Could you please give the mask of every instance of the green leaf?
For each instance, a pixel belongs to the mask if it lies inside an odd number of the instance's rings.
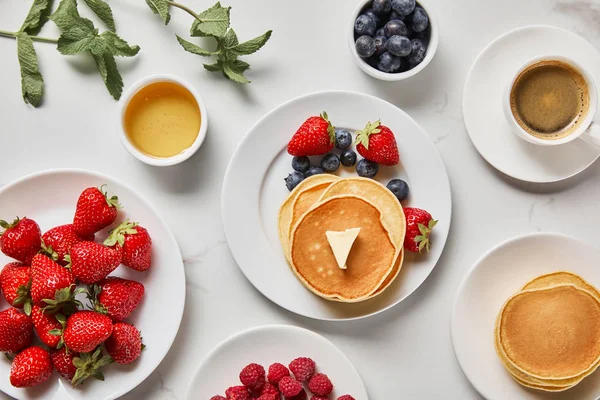
[[[162,19],[166,26],[169,23],[170,19],[169,5],[167,0],[146,0],[147,5],[148,5],[154,14],[158,14]]]
[[[37,56],[31,39],[27,33],[20,32],[16,34],[17,44],[17,50],[21,73],[21,78],[22,94],[24,101],[36,107],[40,104],[43,92],[43,78],[39,70]]]
[[[105,39],[109,49],[114,56],[131,57],[137,55],[140,50],[140,47],[136,45],[130,46],[126,41],[121,38],[115,33],[110,31],[105,31],[100,36]]]
[[[98,17],[101,21],[105,23],[110,30],[114,32],[116,30],[115,25],[113,14],[111,9],[108,3],[103,0],[84,0],[89,7]]]
[[[109,53],[109,46],[105,39],[99,36],[95,36],[97,37],[94,37],[89,47],[90,52],[95,56],[100,56],[104,54],[105,53]]]
[[[20,29],[20,31],[23,31],[31,35],[37,35],[43,26],[47,21],[49,17],[52,7],[53,0],[34,0],[32,5],[25,20]]]
[[[251,82],[243,76],[243,71],[238,68],[233,61],[228,61],[223,64],[223,72],[225,76],[229,79],[238,83],[246,84]]]
[[[93,55],[95,61],[107,88],[109,92],[115,100],[118,100],[122,94],[123,84],[122,78],[119,72],[113,54],[105,53],[100,55]]]
[[[234,60],[233,63],[237,70],[243,72],[250,68],[250,65],[247,63],[243,61],[239,60]]]
[[[185,50],[191,53],[203,56],[210,56],[218,53],[216,52],[212,52],[204,49],[192,43],[187,41],[180,37],[181,36],[176,35],[177,39],[180,44],[184,49]]]
[[[204,36],[223,37],[226,33],[230,23],[230,11],[231,7],[222,7],[219,1],[214,6],[202,12],[199,16],[202,22],[195,20],[191,29],[191,36]]]
[[[229,49],[233,53],[237,55],[248,55],[254,53],[264,46],[271,36],[272,32],[271,29],[264,34],[255,38],[245,42],[237,45]]]
[[[89,29],[89,25],[85,23],[79,23],[73,25],[62,33],[58,41],[57,50],[64,55],[73,55],[81,53],[90,49],[90,47],[96,36],[95,30]]]
[[[49,18],[62,30],[66,30],[78,22],[79,19],[81,19],[78,12],[76,0],[61,0],[61,1],[57,9]]]
[[[227,32],[221,41],[224,47],[227,48],[231,48],[239,44],[239,42],[236,34],[232,27],[231,28],[227,30]]]
[[[209,71],[212,72],[222,72],[223,70],[223,68],[220,62],[218,62],[214,64],[203,64],[204,68]]]

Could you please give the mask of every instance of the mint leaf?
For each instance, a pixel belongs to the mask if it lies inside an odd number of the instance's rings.
[[[218,62],[214,64],[203,64],[204,68],[207,70],[211,72],[218,72],[223,71],[222,63]]]
[[[122,94],[123,84],[122,78],[119,72],[113,55],[107,53],[100,55],[93,55],[95,61],[106,87],[115,100],[118,100]]]
[[[214,6],[202,12],[199,16],[202,22],[195,20],[191,29],[191,36],[206,36],[223,37],[226,33],[230,23],[230,11],[231,7],[222,7],[219,1]]]
[[[233,63],[236,69],[237,70],[241,72],[239,73],[242,73],[251,67],[250,66],[248,63],[240,60],[234,60]]]
[[[49,17],[51,11],[52,5],[53,0],[34,0],[32,5],[25,20],[20,29],[22,31],[27,33],[31,35],[37,35],[43,26],[47,21]]]
[[[222,40],[222,43],[225,48],[230,48],[236,46],[239,42],[236,34],[232,27],[231,29],[230,27],[225,35]]]
[[[64,31],[60,38],[59,37],[57,48],[60,53],[64,55],[73,55],[81,53],[90,49],[90,47],[97,33],[95,29],[90,29],[88,24],[80,21],[80,23],[74,25],[70,28]]]
[[[169,23],[170,19],[169,5],[167,0],[146,0],[147,5],[148,5],[154,14],[158,14],[162,19],[166,26]]]
[[[106,31],[100,35],[106,42],[110,51],[114,56],[131,57],[137,55],[140,49],[140,47],[136,45],[130,46],[126,41],[121,38],[115,33],[110,31]]]
[[[248,55],[254,53],[264,46],[271,36],[272,32],[271,29],[264,34],[255,38],[245,42],[237,45],[234,47],[228,49],[234,54],[238,55]]]
[[[212,52],[204,49],[192,43],[187,41],[180,37],[181,36],[176,35],[177,39],[180,44],[184,49],[185,50],[191,53],[203,56],[208,56],[213,55],[218,53],[216,52]]]
[[[39,71],[37,56],[31,39],[27,33],[20,32],[16,34],[18,59],[20,64],[21,76],[22,95],[25,102],[31,104],[36,107],[40,104],[43,92],[43,78]]]
[[[250,83],[250,81],[243,76],[243,70],[240,69],[238,65],[231,61],[223,63],[223,72],[226,77],[235,82],[240,83]]]
[[[61,1],[57,9],[49,18],[63,31],[68,29],[75,24],[81,19],[78,12],[76,0],[61,0]]]
[[[89,49],[93,56],[100,56],[106,53],[110,54],[109,47],[109,46],[105,39],[99,36],[95,36],[89,46]]]
[[[103,0],[84,0],[89,7],[98,17],[102,22],[104,22],[109,29],[114,32],[116,30],[115,25],[113,14],[111,9],[108,3]]]

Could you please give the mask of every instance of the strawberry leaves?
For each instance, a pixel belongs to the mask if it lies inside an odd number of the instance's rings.
[[[414,240],[418,245],[419,252],[422,252],[423,249],[425,249],[427,253],[430,251],[430,247],[431,243],[429,239],[431,231],[436,225],[438,221],[433,219],[429,221],[427,226],[421,223],[418,224],[418,228],[420,233],[420,235],[415,236]]]
[[[372,123],[369,121],[366,126],[364,130],[356,132],[355,144],[362,144],[368,151],[369,147],[369,139],[370,135],[380,133],[382,129],[379,129],[380,124],[380,120],[379,120]]]

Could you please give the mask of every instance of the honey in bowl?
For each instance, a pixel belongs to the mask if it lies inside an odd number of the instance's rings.
[[[193,94],[180,84],[168,81],[162,81],[149,84],[134,94],[126,108],[123,123],[128,140],[140,151],[147,155],[160,158],[166,158],[175,156],[192,146],[199,133],[202,118],[199,106]]]

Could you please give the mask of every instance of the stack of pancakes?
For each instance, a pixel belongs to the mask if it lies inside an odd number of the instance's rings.
[[[600,363],[600,292],[580,277],[570,272],[557,272],[541,276],[528,283],[505,303],[497,317],[494,338],[496,352],[507,370],[516,381],[526,387],[551,392],[559,392],[572,388],[596,370]]]
[[[352,303],[366,300],[378,295],[388,288],[398,275],[405,255],[402,250],[406,228],[406,222],[402,206],[395,196],[383,185],[373,180],[364,178],[340,178],[334,175],[320,174],[305,179],[292,191],[280,208],[278,221],[279,235],[283,250],[292,271],[304,286],[317,295],[328,300]],[[326,236],[326,231],[342,231],[353,228],[360,228],[359,234],[350,252],[346,263],[347,269],[339,268]]]

